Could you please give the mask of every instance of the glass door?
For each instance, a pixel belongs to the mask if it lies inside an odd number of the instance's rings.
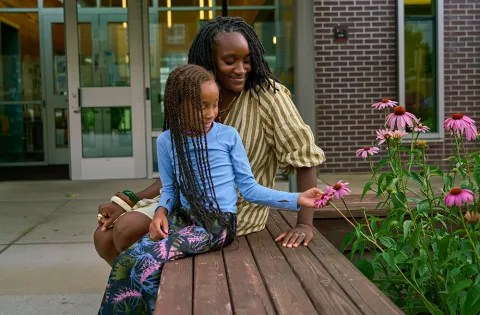
[[[145,151],[145,111],[144,107],[145,98],[143,73],[142,46],[141,2],[137,1],[124,2],[124,8],[90,8],[76,7],[74,1],[65,4],[67,37],[68,82],[69,92],[68,98],[71,116],[70,127],[71,179],[146,178]]]

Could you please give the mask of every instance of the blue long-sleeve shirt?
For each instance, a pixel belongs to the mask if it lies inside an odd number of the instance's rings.
[[[299,193],[290,193],[271,189],[258,184],[252,173],[248,158],[239,134],[234,128],[214,122],[212,129],[207,133],[208,155],[211,173],[217,201],[222,211],[236,213],[237,209],[236,204],[238,196],[236,186],[247,202],[291,210],[299,210],[298,201]],[[171,144],[170,131],[166,131],[157,138],[158,167],[162,184],[162,192],[158,207],[163,207],[169,211],[173,208],[175,203],[173,183],[173,159],[177,158]],[[199,175],[191,138],[189,138],[189,149],[198,182],[202,183]],[[189,203],[181,193],[180,198],[183,207],[189,208]],[[213,200],[208,188],[209,199]],[[177,175],[179,177],[178,163],[177,159]]]

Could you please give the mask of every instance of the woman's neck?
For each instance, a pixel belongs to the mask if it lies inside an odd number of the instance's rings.
[[[228,90],[222,90],[221,95],[221,101],[219,104],[219,110],[221,110],[227,108],[231,103],[234,99],[236,97],[240,94],[239,93],[230,91]]]

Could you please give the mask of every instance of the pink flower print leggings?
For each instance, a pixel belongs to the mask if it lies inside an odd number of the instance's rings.
[[[160,282],[161,273],[164,263],[185,257],[218,250],[227,246],[234,240],[236,227],[236,213],[222,213],[230,224],[228,229],[222,228],[216,223],[213,229],[216,233],[209,233],[195,218],[191,217],[188,209],[178,208],[169,217],[169,237],[159,241],[152,241],[148,234],[118,256],[114,264],[111,272],[98,314],[106,315],[111,314],[153,314]]]

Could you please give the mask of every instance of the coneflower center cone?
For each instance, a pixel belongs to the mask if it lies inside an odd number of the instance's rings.
[[[453,195],[457,195],[461,193],[462,191],[462,189],[460,188],[454,188],[452,189],[451,189],[450,193]]]
[[[459,120],[463,118],[463,114],[459,113],[455,113],[457,114],[452,115],[452,119],[457,120]]]
[[[406,111],[404,107],[402,106],[398,106],[394,108],[394,114],[397,115],[401,115],[405,114]]]
[[[342,187],[342,185],[337,183],[338,184],[335,184],[331,187],[335,190],[340,190]]]

